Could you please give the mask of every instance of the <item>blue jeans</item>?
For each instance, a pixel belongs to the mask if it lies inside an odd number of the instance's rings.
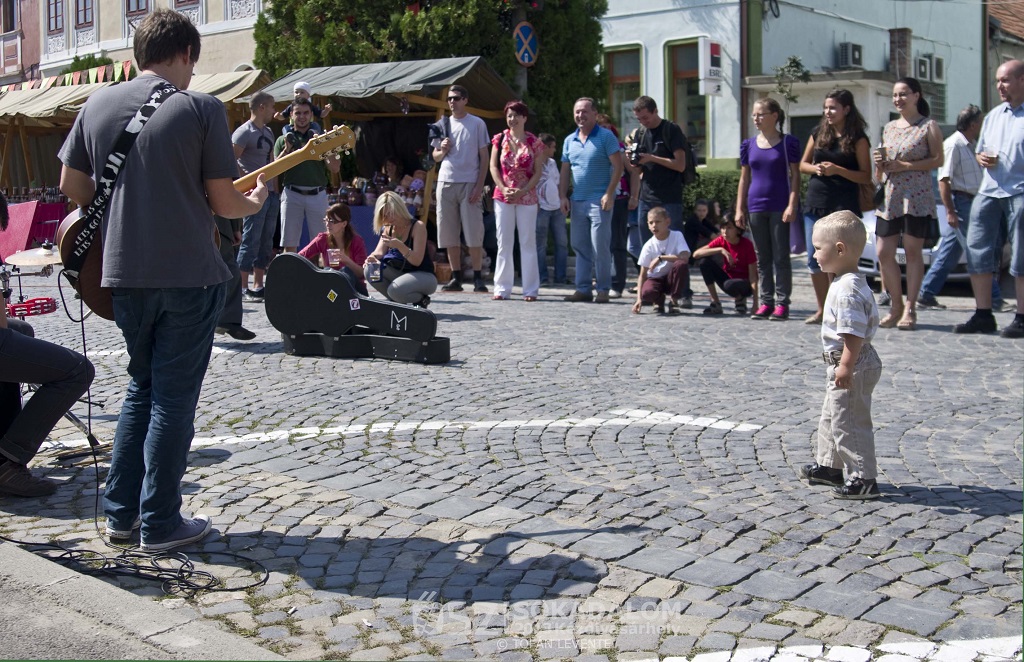
[[[640,200],[638,204],[637,211],[638,228],[640,237],[640,248],[653,236],[647,224],[648,221],[647,216],[650,209],[659,206],[665,208],[670,218],[670,230],[674,230],[682,232],[684,224],[682,203],[674,203],[655,205]]]
[[[603,211],[599,199],[571,201],[570,230],[570,241],[576,256],[575,284],[577,292],[591,293],[591,271],[596,271],[597,291],[607,293],[611,288],[611,226],[612,210]]]
[[[243,218],[242,229],[242,238],[237,258],[240,271],[250,273],[255,269],[266,270],[273,255],[273,241],[277,225],[277,220],[280,207],[280,195],[275,192],[268,192],[268,196],[259,212]]]
[[[7,459],[20,464],[28,464],[54,426],[88,388],[94,378],[94,368],[87,358],[64,347],[34,338],[31,325],[16,319],[8,319],[8,328],[0,328],[0,447],[0,460]],[[20,392],[20,383],[38,384],[38,389],[22,407]]]
[[[627,251],[632,257],[635,262],[639,255],[643,245],[640,239],[640,234],[638,224],[638,214],[636,209],[629,210],[628,223],[628,228]]]
[[[611,249],[613,264],[612,289],[622,292],[626,289],[627,267],[629,260],[627,248],[629,230],[628,223],[629,211],[627,198],[615,199],[612,215]]]
[[[815,222],[821,218],[819,215],[808,212],[803,217],[807,257],[808,271],[812,274],[821,273],[821,269],[817,261],[813,256],[814,250],[812,241],[813,229]],[[868,237],[868,241],[873,241],[873,237]]]
[[[112,291],[115,320],[125,339],[129,356],[129,383],[116,430],[103,504],[109,524],[118,529],[128,530],[138,514],[142,516],[142,533],[145,539],[160,541],[172,534],[182,522],[180,484],[186,469],[187,457],[194,434],[194,419],[200,391],[212,350],[214,330],[224,302],[226,283],[200,288],[171,288],[163,289],[117,288]]]
[[[552,210],[539,209],[537,218],[536,229],[537,252],[540,278],[541,283],[548,283],[547,254],[549,232],[554,242],[554,283],[565,283],[567,272],[568,242],[565,217],[560,209]]]
[[[932,252],[932,258],[930,266],[923,280],[920,296],[936,297],[945,284],[951,271],[957,264],[963,253],[963,249],[956,237],[953,229],[948,223],[941,227],[941,240],[937,247]],[[972,203],[972,197],[966,194],[954,191],[953,196],[954,207],[960,222],[959,228],[966,238],[968,232]],[[993,278],[992,295],[993,301],[998,301],[1002,299],[998,278]]]
[[[995,271],[999,266],[1002,243],[999,237],[1006,236],[1011,245],[1010,274],[1015,277],[1024,275],[1024,239],[1021,235],[1021,224],[1024,213],[1024,193],[1006,198],[995,198],[983,195],[976,196],[972,204],[970,225],[967,240],[968,271],[972,274],[981,274]]]

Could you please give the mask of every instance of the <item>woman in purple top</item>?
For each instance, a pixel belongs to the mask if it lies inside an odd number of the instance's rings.
[[[789,224],[797,219],[800,185],[800,143],[794,136],[781,133],[785,114],[775,99],[765,98],[754,102],[752,118],[759,134],[742,142],[740,151],[741,173],[737,195],[735,222],[741,229],[749,224],[756,250],[760,297],[760,304],[752,315],[752,319],[788,320],[792,282],[789,243]]]

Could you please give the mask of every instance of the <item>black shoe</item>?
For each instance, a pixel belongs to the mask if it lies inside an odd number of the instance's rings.
[[[735,304],[735,310],[736,314],[746,316],[748,309],[745,297],[741,297],[736,299]]]
[[[219,326],[215,328],[215,332],[222,335],[225,334],[236,340],[245,341],[251,340],[257,337],[255,333],[239,325],[227,327]]]
[[[27,466],[7,460],[0,463],[0,494],[6,494],[23,497],[37,497],[51,495],[56,491],[58,484],[50,480],[33,476]]]
[[[995,319],[991,314],[983,316],[976,312],[967,322],[953,326],[953,333],[960,334],[991,333],[997,332],[997,325]]]
[[[934,309],[946,309],[946,306],[937,301],[937,299],[933,296],[927,295],[923,295],[919,297],[917,304],[919,308]]]
[[[252,290],[247,288],[243,290],[242,298],[245,302],[254,303],[263,303],[265,299],[264,294],[266,289],[262,288],[258,290]]]
[[[658,315],[665,315],[666,313],[666,307],[664,302],[656,304],[655,308]]]
[[[474,292],[479,293],[487,293],[488,289],[485,284],[482,278],[474,278]]]
[[[800,476],[811,484],[819,484],[830,485],[836,487],[843,485],[843,473],[841,469],[834,469],[822,466],[815,463],[802,466],[800,469]]]
[[[1013,321],[1008,326],[1004,328],[1000,335],[1005,338],[1024,338],[1024,322],[1019,317],[1015,317]]]
[[[712,302],[703,312],[704,315],[722,315],[724,311],[720,302]]]
[[[463,291],[463,287],[460,279],[454,276],[449,282],[442,286],[442,291],[455,292],[459,292]]]
[[[875,479],[864,480],[859,478],[854,478],[846,481],[842,486],[836,486],[833,490],[834,495],[839,499],[856,500],[862,500],[875,499],[880,497],[880,493]]]
[[[427,309],[431,301],[429,296],[424,295],[422,299],[417,303],[412,305],[422,308]]]

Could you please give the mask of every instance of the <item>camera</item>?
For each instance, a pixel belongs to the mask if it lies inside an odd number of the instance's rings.
[[[631,165],[635,166],[639,165],[640,154],[646,153],[646,151],[641,144],[633,144],[627,148],[627,154]]]

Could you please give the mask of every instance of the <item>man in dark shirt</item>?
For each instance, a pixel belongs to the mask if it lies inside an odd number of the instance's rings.
[[[644,221],[650,208],[659,207],[665,208],[671,220],[670,229],[683,231],[683,208],[682,204],[683,174],[686,167],[686,139],[678,125],[660,118],[656,103],[650,96],[639,96],[634,103],[633,113],[643,128],[636,133],[638,141],[635,153],[626,161],[631,172],[639,171],[641,179],[640,190],[631,192],[631,196],[638,199],[638,214],[641,244],[645,243],[652,236]]]

